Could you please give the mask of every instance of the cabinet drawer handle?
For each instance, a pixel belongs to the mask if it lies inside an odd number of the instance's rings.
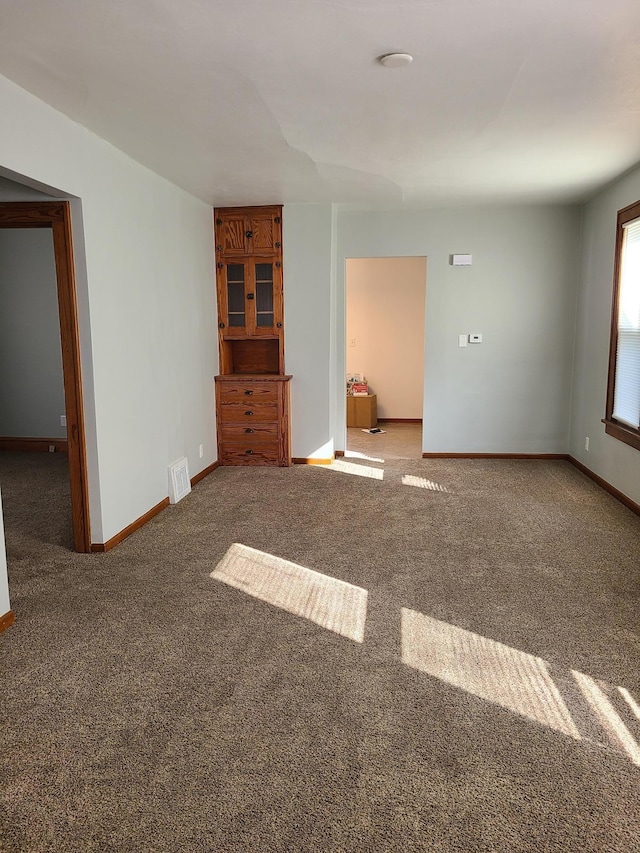
[[[249,433],[250,434],[254,432],[255,431],[251,428],[246,428],[245,431],[245,433]]]
[[[253,454],[253,450],[249,449],[244,452],[249,455]]]
[[[279,323],[276,323],[276,327],[278,328],[282,328],[282,324],[283,325],[281,322],[277,322]]]
[[[253,411],[252,411],[248,410],[250,411],[245,411],[245,415],[250,416],[252,416],[254,414]]]
[[[224,327],[225,329],[225,324],[224,322],[220,322],[219,324],[219,328],[223,329]]]
[[[253,394],[253,390],[248,390],[250,389],[244,391],[245,396],[246,395],[251,395]]]
[[[251,238],[253,237],[253,233],[251,230],[247,230],[249,231],[246,231],[246,236],[247,238]]]
[[[249,300],[253,300],[254,298],[254,293],[248,293],[247,295],[247,299]]]

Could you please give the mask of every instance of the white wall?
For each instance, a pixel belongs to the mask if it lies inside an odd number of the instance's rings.
[[[0,174],[0,202],[18,202],[51,200],[53,196],[33,188],[16,182]]]
[[[215,413],[213,380],[217,367],[215,288],[211,208],[165,181],[6,79],[0,77],[0,112],[4,118],[0,143],[0,168],[28,178],[53,196],[73,196],[74,229],[85,408],[88,437],[92,542],[106,541],[168,495],[168,465],[184,454],[188,457],[191,476],[216,459]],[[198,444],[204,444],[204,458],[199,459]]]
[[[66,428],[60,424],[60,416],[65,414],[65,406],[57,299],[57,287],[52,230],[44,228],[0,229],[0,435],[16,437],[66,437]]]
[[[584,208],[582,262],[578,296],[573,393],[570,442],[570,454],[636,502],[640,504],[640,452],[605,433],[601,419],[605,417],[616,228],[616,215],[618,210],[640,199],[640,168],[637,168],[599,194]],[[589,452],[585,451],[585,439],[589,436]]]
[[[283,249],[285,328],[285,371],[293,376],[291,383],[291,414],[292,454],[294,458],[331,458],[333,454],[332,415],[330,403],[332,392],[331,384],[332,350],[332,243],[333,211],[331,205],[290,204],[283,207]]]
[[[425,257],[371,258],[346,259],[346,336],[347,372],[364,373],[373,393],[377,394],[377,410],[379,418],[421,419],[423,406],[426,261]]]
[[[338,340],[344,340],[345,259],[358,257],[426,255],[429,275],[425,336],[424,452],[490,452],[567,453],[580,217],[578,208],[540,206],[420,211],[341,211],[338,217],[336,329]],[[344,354],[339,348],[335,382],[336,438],[338,449],[344,448],[345,402],[341,378],[346,370]],[[459,333],[483,333],[483,344],[458,348]],[[451,267],[450,254],[473,253],[472,267]]]

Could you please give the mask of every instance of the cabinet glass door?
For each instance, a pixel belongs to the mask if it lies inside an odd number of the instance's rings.
[[[244,328],[246,324],[245,293],[245,268],[244,264],[227,264],[226,269],[226,275],[228,327]]]
[[[255,268],[256,327],[261,328],[272,328],[274,325],[274,288],[273,263],[268,263],[256,263]]]

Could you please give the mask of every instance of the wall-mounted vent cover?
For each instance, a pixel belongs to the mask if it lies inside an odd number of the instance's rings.
[[[171,504],[175,504],[188,494],[191,490],[191,485],[188,470],[188,459],[185,457],[172,464],[169,468],[169,495]]]

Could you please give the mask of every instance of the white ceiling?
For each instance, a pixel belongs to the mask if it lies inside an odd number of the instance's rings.
[[[570,201],[581,199],[640,160],[640,0],[0,0],[0,72],[166,178],[210,203],[219,205],[325,201],[368,206],[428,206],[487,202]],[[415,61],[404,69],[384,69],[375,58],[390,51],[411,52]]]

